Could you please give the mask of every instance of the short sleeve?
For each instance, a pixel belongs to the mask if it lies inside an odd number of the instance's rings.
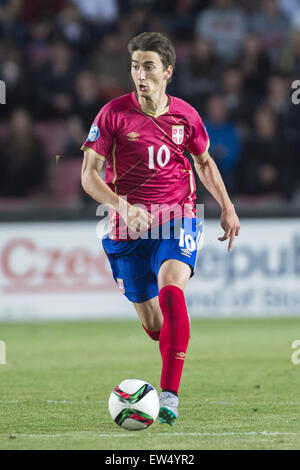
[[[112,114],[109,106],[105,105],[100,111],[96,117],[92,125],[87,139],[81,148],[82,151],[90,151],[94,153],[99,159],[104,160],[108,157],[111,152],[113,146],[114,136],[114,132],[112,118]]]
[[[204,154],[208,150],[210,143],[208,134],[204,124],[203,124],[202,120],[197,112],[193,108],[193,112],[190,120],[190,124],[191,128],[189,141],[187,145],[187,150],[191,153],[196,156],[200,156]]]

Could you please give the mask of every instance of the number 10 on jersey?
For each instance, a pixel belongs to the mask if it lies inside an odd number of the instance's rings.
[[[171,156],[169,148],[165,145],[162,145],[159,149],[156,156],[156,161],[159,167],[162,168],[167,165],[169,161]],[[149,146],[148,149],[149,160],[148,163],[149,169],[155,169],[155,153],[154,146]]]

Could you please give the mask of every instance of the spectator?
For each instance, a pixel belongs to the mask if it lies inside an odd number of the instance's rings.
[[[265,103],[271,108],[275,115],[277,120],[281,135],[284,139],[286,148],[292,146],[292,151],[298,153],[297,161],[299,161],[300,148],[299,143],[299,136],[300,120],[299,105],[293,105],[291,98],[291,77],[278,73],[270,76],[268,82],[267,93]]]
[[[0,19],[1,23],[8,22],[14,22],[16,19],[21,9],[21,1],[19,0],[1,0],[0,3]]]
[[[153,12],[144,7],[141,6],[136,8],[128,15],[127,15],[119,21],[120,28],[126,31],[127,37],[126,42],[130,40],[134,36],[138,35],[145,31],[161,31],[161,22],[162,16],[159,16]]]
[[[206,126],[210,140],[210,151],[221,173],[226,186],[230,194],[236,190],[236,181],[235,174],[240,152],[240,144],[237,129],[229,120],[228,113],[224,96],[215,94],[210,97],[207,102],[206,122]]]
[[[55,24],[53,33],[54,37],[59,38],[68,43],[70,47],[83,54],[84,55],[89,52],[89,51],[92,46],[92,35],[90,26],[80,15],[77,5],[69,1],[66,4],[58,16]]]
[[[300,21],[299,23],[299,27],[293,27],[290,34],[290,38],[288,43],[282,54],[280,62],[280,67],[282,71],[289,74],[296,79],[300,77]]]
[[[120,44],[119,35],[117,34],[110,34],[103,39],[100,51],[95,52],[89,59],[86,66],[96,75],[99,86],[101,90],[101,99],[107,101],[127,92],[132,88],[130,73],[130,63],[127,50],[123,48],[123,44]]]
[[[299,8],[300,10],[300,0],[278,0],[278,4],[281,10],[285,13],[288,18],[289,16],[290,21],[293,20],[295,13]]]
[[[212,7],[205,10],[199,16],[196,23],[196,35],[200,35],[209,39],[213,42],[218,58],[224,62],[230,62],[237,58],[242,43],[246,33],[246,20],[243,12],[237,8],[236,8],[234,0],[214,0]]]
[[[231,66],[222,73],[221,88],[225,101],[228,112],[229,119],[236,124],[241,132],[248,132],[248,124],[249,116],[252,115],[253,109],[253,103],[250,95],[249,98],[248,91],[244,85],[244,78],[239,68]]]
[[[6,105],[0,107],[0,113],[1,117],[7,119],[12,110],[19,106],[30,107],[33,98],[32,77],[32,72],[21,51],[21,48],[9,40],[7,40],[0,43],[0,78],[5,82],[6,88]]]
[[[275,115],[270,108],[264,106],[258,108],[254,116],[254,131],[245,141],[242,149],[240,163],[239,161],[238,179],[241,193],[253,196],[266,196],[278,199],[284,199],[285,193],[282,183],[282,177],[284,165],[282,142],[279,136],[278,127]]]
[[[83,127],[85,132],[88,133],[91,123],[102,107],[106,103],[100,99],[100,88],[95,75],[91,71],[87,70],[83,70],[76,78],[75,87],[75,110],[77,115],[81,116],[82,122]]]
[[[288,17],[280,10],[277,0],[262,0],[261,11],[252,15],[249,21],[249,30],[258,37],[261,42],[263,48],[267,53],[272,61],[275,63],[279,58],[281,51],[285,44],[288,36],[289,27],[290,25]]]
[[[239,59],[238,59],[237,63],[244,77],[245,89],[251,100],[256,101],[262,98],[266,91],[266,82],[271,71],[271,63],[269,58],[265,51],[263,50],[262,45],[258,37],[254,34],[251,33],[246,36]]]
[[[24,41],[26,34],[26,29],[23,24],[19,20],[19,16],[21,9],[22,5],[21,0],[0,0],[0,37],[4,37],[9,38],[14,41],[21,43]]]
[[[90,21],[103,22],[112,23],[116,21],[118,17],[118,2],[115,0],[72,0],[78,7],[80,12],[83,17]]]
[[[251,2],[248,1],[250,0],[238,0],[239,7],[242,9],[246,16],[248,16],[252,14],[259,9],[261,0],[251,0]]]
[[[15,110],[10,118],[7,137],[1,144],[0,177],[0,197],[8,197],[15,198],[30,196],[44,183],[46,174],[46,162],[41,143],[34,134],[33,125],[30,114],[25,110],[20,108]]]
[[[163,21],[164,29],[168,34],[176,36],[176,39],[186,40],[191,38],[193,34],[194,26],[195,22],[194,11],[194,0],[178,0],[174,2],[173,13],[171,9],[165,16]]]
[[[160,11],[160,12],[164,11],[164,5],[169,2],[166,0],[162,2],[158,0],[120,0],[118,1],[119,5],[119,10],[122,15],[125,15],[137,9],[146,9],[149,11]],[[171,0],[172,3],[174,3],[174,0]],[[167,11],[170,13],[171,11],[172,10]]]
[[[176,10],[178,12],[181,8],[185,9],[186,7],[184,4],[186,0],[164,0],[163,2],[159,2],[156,8],[156,12],[158,10],[164,15],[175,14]],[[193,14],[198,13],[208,7],[212,0],[187,0],[188,10],[192,10]],[[123,0],[119,1],[123,3]]]
[[[291,21],[292,27],[294,27],[296,29],[300,29],[300,5],[299,8],[295,11],[293,13],[293,17]],[[299,1],[300,3],[300,0]]]
[[[95,31],[98,35],[102,36],[111,32],[112,26],[117,22],[119,15],[118,3],[117,0],[72,0],[77,6],[80,12],[84,19],[94,25]]]
[[[51,24],[46,20],[39,20],[32,23],[29,30],[29,36],[27,50],[28,58],[31,65],[37,74],[39,69],[49,60],[50,54],[50,48],[49,41],[51,30]]]
[[[289,119],[289,116],[292,110],[292,106],[290,94],[291,94],[290,81],[289,77],[278,73],[270,76],[270,77],[267,83],[267,92],[265,101],[268,107],[270,107],[275,114],[278,120],[280,128],[284,127]]]
[[[33,22],[37,22],[44,21],[53,22],[58,14],[61,10],[65,4],[66,0],[27,0],[22,2],[22,8],[20,14],[21,21],[26,24],[30,26]]]
[[[62,152],[63,156],[67,159],[78,158],[82,158],[80,150],[82,143],[86,138],[87,134],[84,128],[83,129],[82,121],[78,115],[73,115],[67,119],[67,124],[66,128],[67,130],[64,148]]]
[[[215,55],[211,41],[205,38],[199,37],[193,42],[190,58],[187,63],[178,66],[177,71],[178,71],[179,93],[186,97],[187,100],[192,102],[195,107],[201,109],[208,94],[214,93],[217,89],[219,72],[219,68],[216,56]]]
[[[41,69],[39,74],[37,83],[38,109],[39,116],[44,119],[53,118],[63,118],[72,114],[73,110],[74,93],[73,84],[78,68],[76,61],[69,46],[65,43],[61,41],[54,41],[51,47],[50,59]]]

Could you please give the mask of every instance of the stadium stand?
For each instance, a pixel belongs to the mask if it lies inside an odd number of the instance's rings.
[[[300,150],[299,126],[300,122],[299,109],[291,100],[293,81],[299,78],[300,62],[300,1],[268,0],[250,2],[229,0],[167,0],[158,2],[154,0],[105,0],[86,3],[80,0],[29,0],[25,2],[18,0],[1,0],[0,5],[0,78],[6,83],[7,105],[0,105],[0,137],[2,166],[9,124],[16,109],[23,108],[32,121],[33,134],[40,143],[40,161],[46,158],[43,177],[37,187],[35,181],[26,195],[20,193],[8,194],[1,192],[0,209],[8,207],[7,202],[12,200],[11,209],[31,210],[37,201],[46,210],[55,202],[62,207],[68,207],[71,201],[79,207],[84,207],[88,201],[83,195],[79,182],[81,155],[80,146],[96,113],[109,100],[133,89],[130,80],[127,42],[132,36],[142,31],[156,30],[168,33],[176,47],[177,65],[174,81],[169,85],[169,93],[182,97],[196,107],[210,131],[212,144],[211,151],[228,186],[229,191],[238,207],[244,208],[259,200],[259,206],[267,209],[275,204],[291,211],[299,209],[300,176],[298,157]],[[274,137],[280,140],[273,159],[271,148]],[[223,113],[223,131],[215,120],[217,113]],[[208,212],[212,201],[202,190],[201,201],[207,202]],[[218,143],[218,139],[225,139],[230,155]],[[283,169],[281,155],[286,153]]]

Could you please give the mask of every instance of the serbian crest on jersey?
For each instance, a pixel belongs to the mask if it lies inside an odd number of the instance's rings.
[[[172,139],[175,144],[179,145],[183,143],[184,135],[184,125],[173,125],[172,128]]]

